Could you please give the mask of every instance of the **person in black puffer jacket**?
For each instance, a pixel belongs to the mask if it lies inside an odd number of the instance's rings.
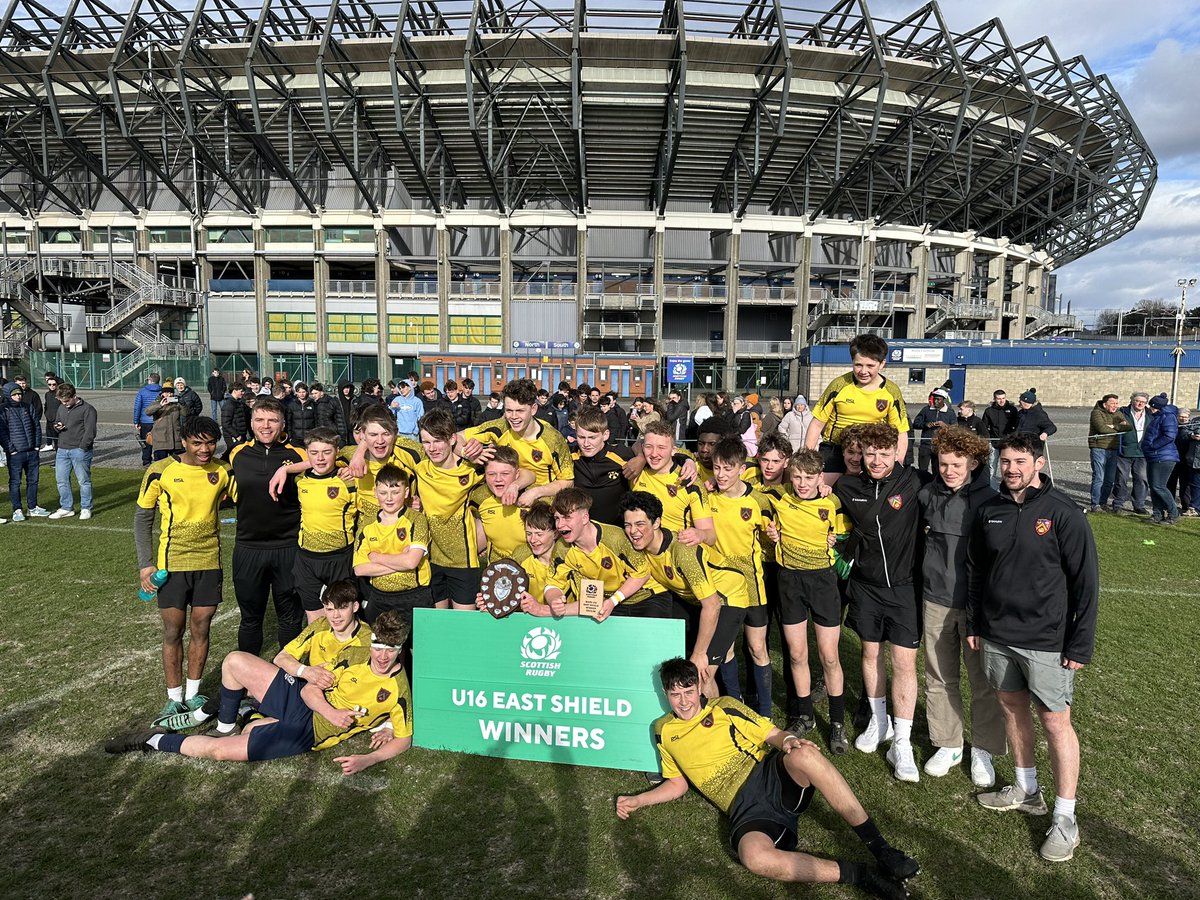
[[[1044,442],[1057,431],[1057,427],[1051,420],[1037,398],[1036,389],[1031,387],[1020,395],[1019,400],[1020,406],[1015,433],[1032,434]]]
[[[341,405],[335,398],[328,395],[320,382],[314,382],[310,389],[310,395],[314,401],[316,412],[316,427],[329,427],[334,429],[340,437],[343,446],[349,443],[345,419],[342,410]]]
[[[315,427],[317,422],[317,412],[315,400],[310,396],[307,384],[298,381],[293,387],[294,397],[293,401],[285,406],[288,439],[292,444],[299,445],[303,442],[305,433]]]

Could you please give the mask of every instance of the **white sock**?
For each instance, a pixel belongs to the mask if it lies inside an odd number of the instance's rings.
[[[1036,767],[1023,768],[1021,767],[1015,767],[1015,779],[1018,786],[1023,790],[1026,795],[1032,794],[1038,791],[1038,784]]]
[[[181,702],[183,701],[183,686],[177,687],[168,687],[167,690],[168,699],[172,701]]]
[[[216,729],[219,734],[229,734],[233,732],[236,727],[236,723],[225,723],[218,721]]]
[[[1073,798],[1068,799],[1060,796],[1056,796],[1053,811],[1054,816],[1063,815],[1074,821],[1076,800]]]
[[[201,679],[195,679],[187,678],[186,682],[185,699],[189,700],[196,696],[199,692],[201,684]]]
[[[887,707],[887,702],[886,697],[878,697],[880,698],[868,697],[872,710],[873,719],[878,723],[881,730],[886,729]]]
[[[146,742],[149,747],[155,750],[159,750],[159,744],[163,735],[161,734],[154,734]]]
[[[911,734],[913,719],[907,719],[893,718],[894,736],[894,742],[898,744],[909,743],[911,739]]]

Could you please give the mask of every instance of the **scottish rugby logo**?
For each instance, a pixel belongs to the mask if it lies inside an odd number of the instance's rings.
[[[546,626],[537,626],[528,631],[522,639],[520,651],[524,661],[520,663],[527,676],[540,677],[552,677],[560,667],[560,663],[556,662],[562,647],[562,639],[556,631]]]

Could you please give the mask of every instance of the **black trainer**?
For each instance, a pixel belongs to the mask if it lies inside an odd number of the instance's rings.
[[[886,900],[903,900],[909,896],[907,889],[903,881],[892,878],[879,869],[864,866],[858,885],[863,891]]]
[[[849,742],[846,733],[844,724],[840,723],[831,724],[829,739],[829,748],[831,753],[835,755],[843,755],[847,753],[849,748]]]
[[[148,731],[118,735],[106,741],[104,748],[106,753],[117,754],[139,751],[148,753],[151,749],[147,743],[153,735],[167,734],[166,729],[156,728]]]
[[[916,876],[920,871],[919,863],[913,858],[907,855],[897,848],[889,846],[877,856],[878,867],[891,878],[905,880]]]
[[[810,715],[798,715],[789,720],[786,730],[797,736],[802,736],[813,730],[816,726],[816,722],[814,717]]]

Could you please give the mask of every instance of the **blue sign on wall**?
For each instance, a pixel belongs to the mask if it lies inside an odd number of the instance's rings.
[[[693,381],[694,373],[694,358],[689,356],[668,356],[666,362],[667,382],[671,384],[689,384]]]

